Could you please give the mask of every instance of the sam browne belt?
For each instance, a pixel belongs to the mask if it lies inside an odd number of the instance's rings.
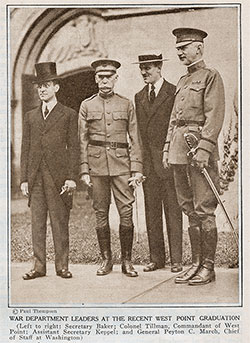
[[[90,140],[89,143],[90,145],[97,146],[109,147],[113,149],[120,148],[128,148],[128,143],[122,143],[116,142],[104,141],[94,140]]]

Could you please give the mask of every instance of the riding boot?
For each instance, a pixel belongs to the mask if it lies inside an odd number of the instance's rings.
[[[203,260],[200,268],[196,275],[188,281],[189,285],[203,285],[213,281],[215,281],[214,262],[217,243],[217,229],[215,225],[215,219],[214,221],[214,226],[207,225],[206,220],[202,225],[202,248]]]
[[[103,260],[101,265],[96,274],[99,276],[107,275],[111,272],[113,267],[111,250],[110,245],[110,230],[109,226],[104,228],[96,228],[97,236],[101,254]]]
[[[183,284],[188,282],[191,278],[195,276],[199,269],[201,264],[201,230],[199,226],[193,226],[188,228],[191,246],[192,256],[192,266],[188,269],[182,273],[178,275],[175,279],[175,283],[179,284]]]
[[[131,260],[132,251],[133,239],[133,231],[134,233],[133,227],[128,227],[120,225],[119,231],[121,248],[121,259],[122,273],[129,277],[137,277],[138,275],[133,266]]]

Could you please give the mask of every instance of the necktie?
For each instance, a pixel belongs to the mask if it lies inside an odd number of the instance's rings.
[[[149,98],[151,104],[153,104],[154,101],[156,97],[155,91],[155,87],[152,83],[151,88],[151,90],[149,96],[150,100]]]
[[[47,105],[44,111],[44,118],[45,120],[48,115],[49,113],[48,107],[47,109]]]

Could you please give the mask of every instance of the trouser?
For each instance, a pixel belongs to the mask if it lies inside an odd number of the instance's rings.
[[[128,180],[131,175],[122,175],[120,176],[91,176],[91,181],[93,185],[93,207],[95,211],[96,219],[96,224],[97,228],[105,228],[109,226],[109,222],[108,218],[111,199],[111,190],[112,190],[114,198],[118,211],[120,218],[120,225],[123,226],[133,228],[132,213],[132,205],[134,201],[133,190],[128,184]]]
[[[199,170],[198,168],[187,165],[173,165],[175,183],[178,201],[184,213],[188,216],[190,227],[200,227],[201,231],[201,244],[203,259],[214,262],[217,240],[217,230],[215,216],[214,212],[217,206],[217,200],[203,174]],[[217,163],[213,162],[207,169],[211,178],[218,190],[219,188],[219,177]]]
[[[61,198],[59,193],[57,190],[46,163],[42,161],[38,171],[36,177],[32,190],[30,208],[31,206],[32,236],[34,263],[33,269],[41,273],[46,273],[46,249],[47,213],[49,212],[55,251],[55,265],[56,271],[64,269],[68,269],[69,241],[69,233],[68,229],[69,215],[70,211],[65,205]]]
[[[151,170],[151,171],[146,180],[143,184],[145,204],[146,223],[150,254],[150,261],[156,263],[159,268],[160,268],[165,266],[165,250],[162,213],[163,209],[165,214],[171,263],[182,263],[182,213],[178,203],[175,189],[173,175],[171,171],[169,174],[169,178],[164,180],[159,178],[155,171]]]

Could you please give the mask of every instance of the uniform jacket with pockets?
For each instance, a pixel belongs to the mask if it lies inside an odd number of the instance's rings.
[[[115,93],[114,95],[105,99],[97,94],[85,100],[81,103],[79,114],[80,161],[80,174],[88,173],[97,176],[115,176],[129,174],[132,172],[142,172],[142,164],[141,141],[134,109],[132,102],[128,99]],[[114,146],[99,146],[91,145],[91,140],[107,142],[113,142]],[[116,143],[129,143],[129,148],[114,147]]]

